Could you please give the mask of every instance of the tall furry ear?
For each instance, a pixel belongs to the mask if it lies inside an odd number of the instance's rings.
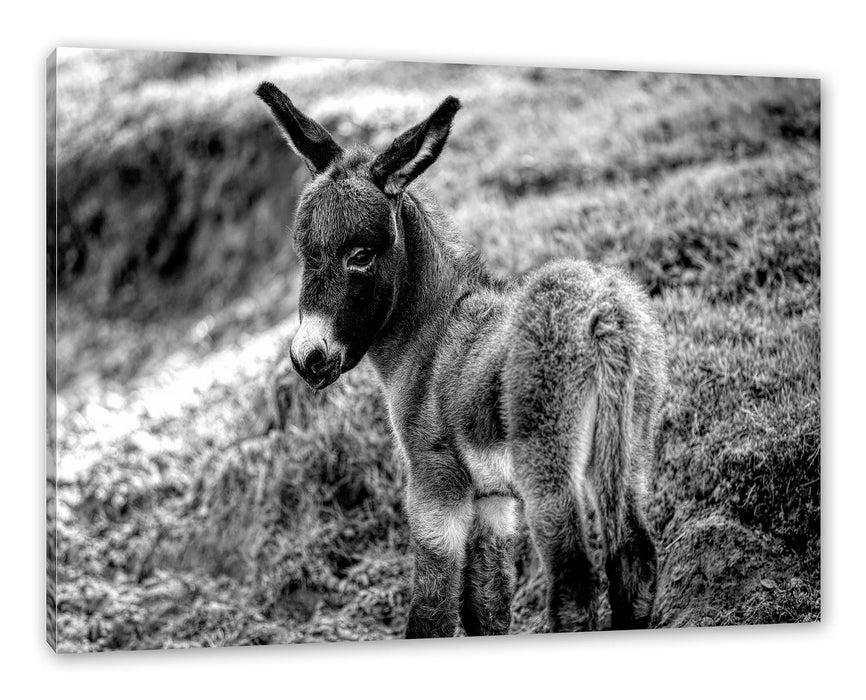
[[[323,172],[333,161],[342,155],[343,150],[323,127],[296,108],[288,97],[271,82],[262,82],[255,93],[270,109],[274,118],[293,150],[302,157],[313,175]]]
[[[405,189],[413,180],[424,172],[439,156],[446,142],[455,115],[461,105],[457,98],[449,95],[427,119],[404,132],[382,153],[377,156],[371,165],[370,172],[374,183],[387,194],[397,194]]]

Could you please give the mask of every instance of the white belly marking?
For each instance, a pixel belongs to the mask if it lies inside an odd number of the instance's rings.
[[[479,499],[475,503],[475,511],[480,521],[495,534],[499,536],[509,537],[516,534],[518,525],[518,513],[517,500],[509,496],[493,496]]]
[[[513,466],[511,452],[509,446],[495,446],[479,450],[472,447],[466,447],[462,452],[476,490],[480,495],[491,494],[507,494],[512,491],[513,473]]]

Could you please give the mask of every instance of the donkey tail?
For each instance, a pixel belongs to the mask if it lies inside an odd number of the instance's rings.
[[[647,457],[636,433],[635,392],[637,381],[638,349],[631,335],[623,332],[625,322],[621,308],[611,307],[605,310],[594,313],[590,320],[590,344],[594,350],[595,368],[594,378],[597,395],[597,409],[593,439],[592,463],[589,472],[593,495],[599,511],[609,586],[613,628],[647,627],[653,610],[656,587],[657,554],[643,512],[643,502],[645,490],[643,467]]]
[[[635,378],[632,369],[631,348],[623,336],[624,319],[617,307],[597,308],[591,313],[588,323],[588,343],[592,357],[594,386],[596,398],[596,410],[591,471],[595,495],[601,510],[604,537],[609,546],[615,546],[622,540],[622,524],[625,518],[623,492],[633,480],[631,446]]]

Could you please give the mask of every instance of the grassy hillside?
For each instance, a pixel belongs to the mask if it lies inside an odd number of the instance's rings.
[[[363,140],[380,147],[451,93],[464,101],[444,156],[424,177],[467,238],[481,249],[496,275],[521,274],[552,258],[572,256],[622,265],[645,285],[668,336],[673,384],[651,487],[650,517],[660,544],[661,573],[656,625],[667,626],[813,621],[820,616],[820,91],[816,81],[421,64],[88,52],[61,54],[57,72],[57,238],[49,231],[49,265],[57,264],[57,540],[58,647],[68,651],[398,637],[405,619],[411,563],[401,502],[402,476],[392,456],[386,413],[366,363],[322,393],[311,393],[288,367],[285,346],[294,329],[299,270],[285,230],[307,173],[280,139],[252,92],[261,79],[273,80],[342,141]],[[521,544],[513,632],[542,631],[544,592],[538,563],[526,539]]]

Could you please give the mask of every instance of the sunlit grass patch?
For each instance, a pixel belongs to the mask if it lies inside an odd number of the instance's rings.
[[[699,508],[717,503],[742,521],[779,537],[802,553],[816,554],[820,508],[820,320],[814,297],[803,312],[793,315],[778,312],[771,296],[765,294],[751,300],[752,309],[729,305],[715,305],[682,292],[664,298],[659,309],[671,338],[671,368],[672,390],[665,441],[665,456],[658,470],[661,481],[658,518],[661,525],[686,503]]]

